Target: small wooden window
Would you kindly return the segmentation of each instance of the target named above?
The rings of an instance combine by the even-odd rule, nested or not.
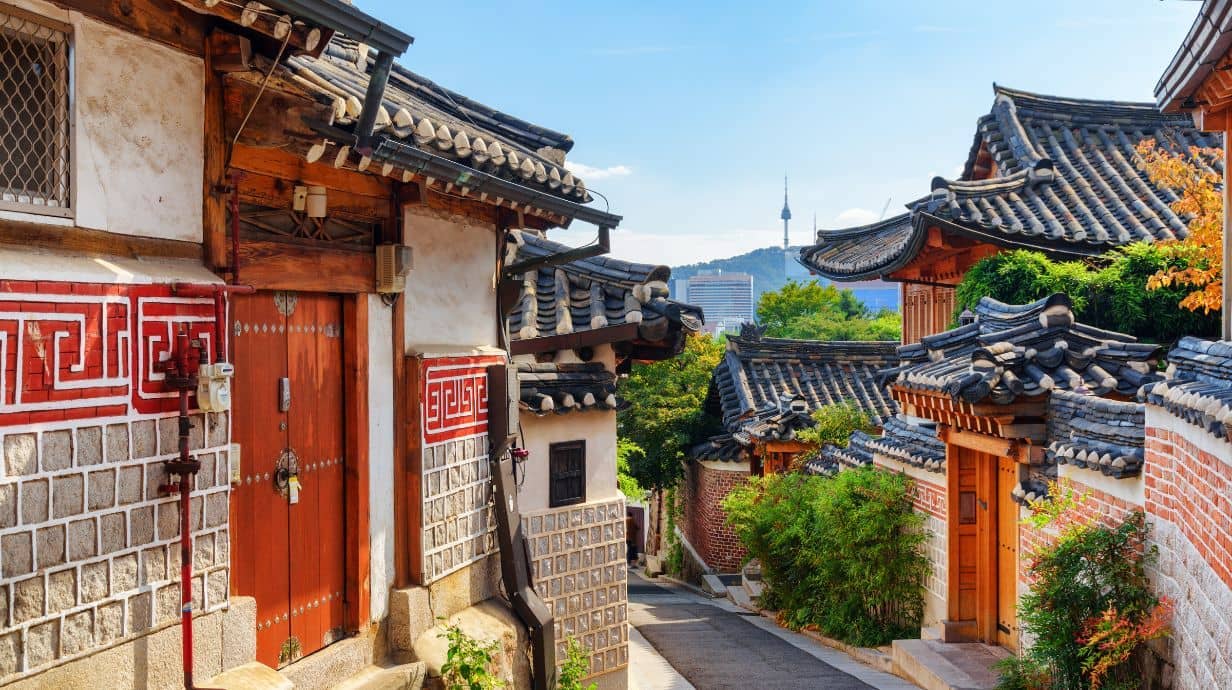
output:
[[[0,90],[4,95],[0,100],[0,208],[60,216],[70,216],[70,68],[69,27],[0,2]]]
[[[586,500],[585,441],[578,440],[551,444],[549,448],[549,507],[565,506],[584,502]]]

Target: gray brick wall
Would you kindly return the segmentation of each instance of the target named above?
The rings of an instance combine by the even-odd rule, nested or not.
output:
[[[572,636],[591,650],[591,675],[606,673],[628,665],[627,585],[625,533],[625,501],[621,498],[531,513],[523,515],[523,526],[529,542],[535,588],[554,615],[558,663],[564,659],[566,639]]]
[[[483,558],[497,549],[494,536],[495,516],[491,509],[492,487],[489,479],[487,434],[426,445],[422,453],[423,492],[423,562],[425,581],[430,583]]]
[[[83,420],[64,424],[1,428],[4,472],[0,477],[0,684],[171,624],[179,619],[179,516],[176,496],[162,496],[157,488],[167,480],[163,462],[177,453],[175,417]],[[222,609],[228,601],[229,532],[228,422],[226,414],[194,415],[191,446],[203,464],[192,499],[194,546],[193,605],[198,612]]]

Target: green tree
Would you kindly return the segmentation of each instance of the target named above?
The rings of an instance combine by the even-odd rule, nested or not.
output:
[[[763,293],[758,301],[757,312],[758,323],[765,328],[766,335],[772,337],[813,340],[898,340],[901,336],[901,316],[896,312],[885,309],[872,314],[850,289],[838,289],[834,285],[822,286],[817,280],[806,283],[790,281],[779,290]]]
[[[673,486],[682,474],[682,465],[690,440],[703,436],[716,422],[705,415],[703,408],[712,372],[722,357],[724,345],[709,336],[695,336],[687,339],[683,352],[673,358],[655,363],[635,366],[622,386],[622,395],[631,405],[618,415],[618,436],[640,447],[642,453],[628,453],[630,475],[644,488],[657,491]]]
[[[639,459],[645,457],[645,451],[635,443],[627,439],[622,438],[617,441],[616,455],[617,465],[617,480],[619,489],[630,501],[640,501],[644,499],[646,492],[632,474],[631,465],[631,459]]]

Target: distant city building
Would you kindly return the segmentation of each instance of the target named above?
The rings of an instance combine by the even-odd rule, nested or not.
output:
[[[719,271],[705,271],[688,279],[684,295],[677,295],[677,299],[683,300],[702,309],[705,317],[704,331],[711,334],[727,332],[738,332],[741,324],[754,321],[753,277],[746,273],[723,273]]]

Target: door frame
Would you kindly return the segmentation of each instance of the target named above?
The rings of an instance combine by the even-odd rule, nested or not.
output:
[[[344,493],[343,519],[345,531],[344,556],[344,625],[349,633],[364,632],[371,622],[370,607],[371,597],[370,526],[368,369],[369,321],[367,293],[334,295],[342,300],[343,318],[343,403]],[[234,504],[228,512],[232,523],[238,522]],[[236,581],[231,577],[231,592],[233,596],[240,595],[235,589]],[[244,373],[236,371],[236,383],[242,385]],[[286,289],[262,286],[258,280],[257,290]],[[323,290],[307,288],[295,291],[319,293]],[[241,422],[232,418],[232,438],[235,426]],[[228,309],[228,325],[230,321],[230,303]]]
[[[948,642],[979,642],[998,646],[998,615],[999,585],[1003,567],[1012,570],[1013,577],[1017,578],[1017,560],[1012,564],[1000,562],[998,545],[1001,496],[998,491],[999,464],[1005,459],[1018,464],[1015,459],[988,452],[994,444],[980,441],[990,441],[995,438],[969,432],[965,434],[946,434],[947,514],[947,620],[943,622],[943,639]],[[974,620],[959,620],[959,573],[961,559],[959,533],[960,500],[959,481],[959,465],[961,456],[974,456],[976,475],[976,603]]]

